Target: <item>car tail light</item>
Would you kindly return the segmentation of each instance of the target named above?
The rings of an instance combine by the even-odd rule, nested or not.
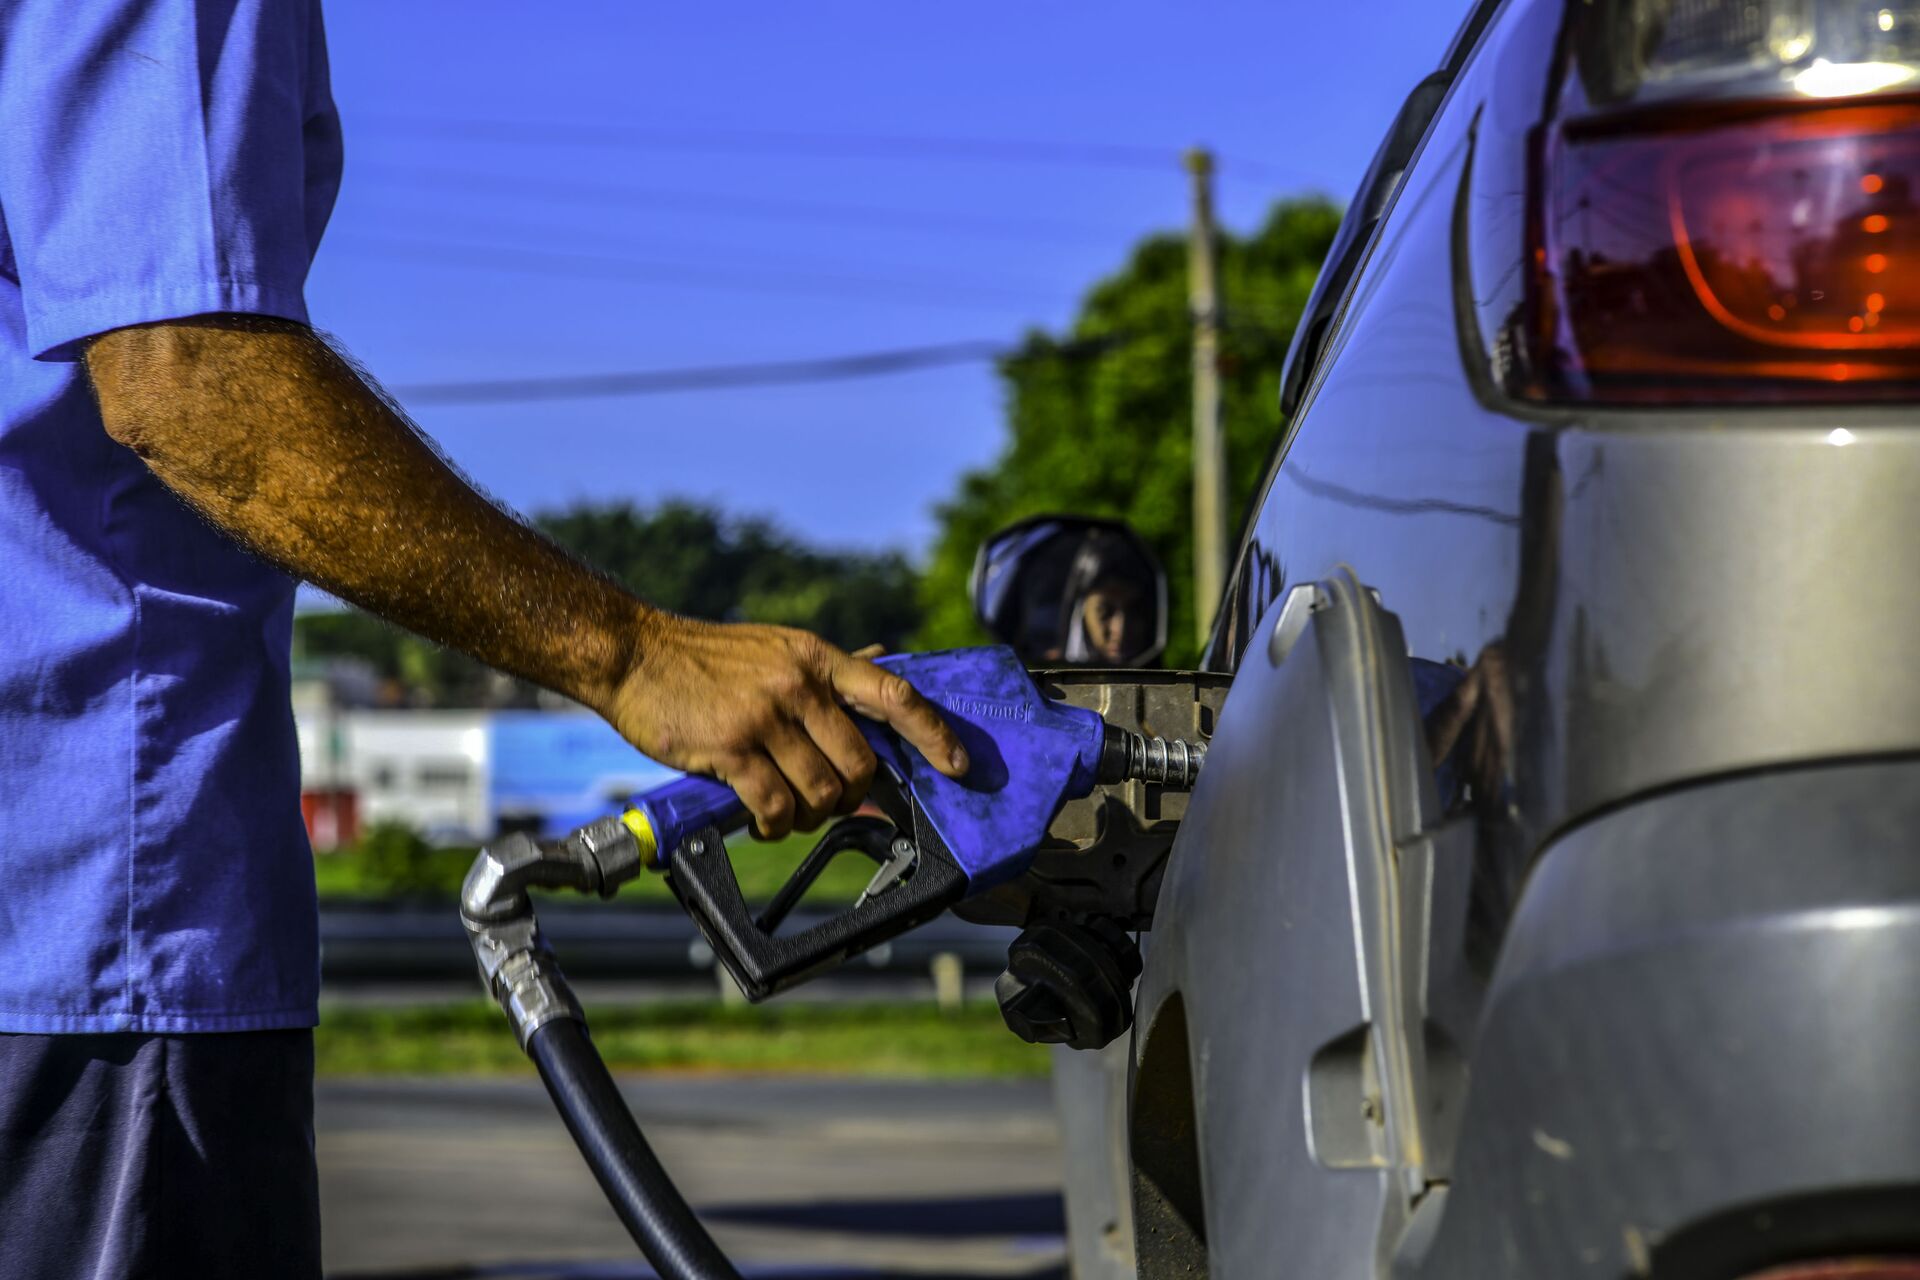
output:
[[[1920,52],[1920,4],[1825,4],[1815,14],[1805,0],[1581,0],[1596,16],[1574,36],[1574,66],[1554,116],[1536,135],[1530,180],[1529,284],[1526,327],[1532,399],[1607,403],[1789,401],[1913,398],[1920,394],[1920,98],[1890,91],[1916,75],[1902,58]],[[1881,91],[1833,98],[1826,93],[1851,88]],[[1856,59],[1843,63],[1818,55],[1824,50]]]
[[[1749,1275],[1745,1280],[1920,1280],[1920,1260],[1860,1258],[1799,1263],[1782,1266]]]

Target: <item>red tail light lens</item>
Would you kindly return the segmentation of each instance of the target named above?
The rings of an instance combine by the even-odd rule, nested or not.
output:
[[[1746,1280],[1920,1280],[1920,1260],[1880,1259],[1848,1259],[1796,1264],[1774,1268],[1749,1276]]]
[[[1664,116],[1656,127],[1570,122],[1545,128],[1535,158],[1530,335],[1535,398],[1600,402],[1826,401],[1920,397],[1920,100],[1846,106],[1796,106],[1691,125]]]

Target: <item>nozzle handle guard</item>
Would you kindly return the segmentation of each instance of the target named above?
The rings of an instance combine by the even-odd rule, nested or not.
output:
[[[748,999],[758,1002],[930,920],[966,895],[969,879],[916,806],[910,834],[877,819],[848,818],[829,831],[808,861],[812,875],[843,850],[856,849],[884,865],[883,877],[851,907],[789,935],[776,932],[787,902],[756,915],[744,899],[718,827],[690,835],[675,853],[668,885]],[[878,836],[878,848],[862,847],[866,837]]]

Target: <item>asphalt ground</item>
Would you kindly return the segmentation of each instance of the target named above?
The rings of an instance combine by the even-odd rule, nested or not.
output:
[[[1065,1279],[1059,1145],[1046,1081],[934,1083],[779,1077],[646,1076],[622,1081],[627,1099],[664,1162],[746,1276],[761,1280],[893,1277]],[[537,1081],[338,1079],[319,1082],[316,1119],[324,1227],[323,1252],[328,1280],[638,1280],[652,1275],[611,1213]]]

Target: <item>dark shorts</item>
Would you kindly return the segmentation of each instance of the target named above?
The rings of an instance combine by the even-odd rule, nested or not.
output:
[[[313,1048],[310,1030],[218,1034],[0,1035],[0,1275],[9,1280],[143,1280],[190,1276],[207,1280],[315,1280],[319,1275],[319,1212],[312,1123]]]

